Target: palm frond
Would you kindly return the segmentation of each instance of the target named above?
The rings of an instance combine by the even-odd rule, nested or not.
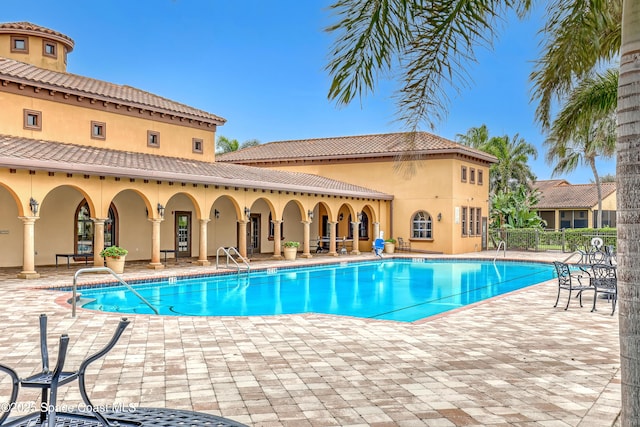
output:
[[[338,22],[326,29],[338,36],[331,52],[331,59],[327,69],[332,79],[328,97],[342,106],[375,90],[376,83],[381,74],[391,74],[392,70],[398,68],[398,73],[394,75],[400,82],[401,87],[395,96],[398,109],[398,119],[406,124],[409,131],[416,131],[422,123],[432,128],[445,114],[449,101],[447,94],[449,86],[457,91],[467,83],[468,75],[465,71],[470,63],[475,62],[475,49],[481,46],[490,47],[496,35],[497,22],[507,9],[516,9],[520,13],[525,13],[532,1],[527,0],[339,0],[330,8],[338,17]]]
[[[538,100],[536,118],[544,128],[549,128],[551,123],[551,107],[555,100],[560,100],[572,89],[574,82],[586,77],[600,61],[610,62],[618,57],[621,42],[622,0],[555,0],[548,5],[548,22],[541,32],[546,40],[543,50],[544,54],[535,64],[534,70],[530,76],[533,86],[532,100]]]

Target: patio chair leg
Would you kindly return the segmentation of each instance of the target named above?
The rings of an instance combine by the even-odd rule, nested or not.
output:
[[[559,288],[558,290],[557,297],[556,301],[553,307],[557,307],[559,301],[560,295],[560,293],[561,289]]]

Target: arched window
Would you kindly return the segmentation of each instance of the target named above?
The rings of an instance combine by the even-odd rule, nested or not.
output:
[[[270,212],[269,214],[268,220],[269,222],[269,234],[268,239],[270,240],[274,240],[274,236],[275,228],[274,230],[275,225],[272,218],[272,214]],[[283,232],[284,230],[283,225],[284,227],[284,221],[280,221],[280,234],[281,240],[284,240],[284,236]]]
[[[92,254],[94,247],[94,223],[91,217],[90,209],[86,200],[83,200],[76,209],[75,220],[76,225],[75,246],[75,253],[80,254]],[[117,215],[113,203],[109,209],[109,216],[104,225],[104,247],[112,246],[117,244]]]
[[[418,211],[414,216],[412,222],[412,238],[432,239],[432,218],[427,212],[423,211]]]
[[[368,240],[368,226],[369,222],[367,214],[365,212],[361,212],[361,216],[358,235],[359,239]],[[348,238],[351,239],[353,238],[353,231],[351,225],[348,230]],[[348,220],[350,225],[353,218],[349,214]]]

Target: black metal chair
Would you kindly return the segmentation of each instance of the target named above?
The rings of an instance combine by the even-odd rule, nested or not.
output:
[[[60,339],[57,362],[53,371],[50,370],[47,342],[47,316],[43,313],[40,317],[40,341],[42,364],[42,371],[18,381],[20,386],[27,388],[42,388],[42,397],[39,413],[30,414],[2,425],[13,426],[23,425],[27,421],[39,417],[39,424],[43,426],[46,422],[49,427],[56,426],[57,413],[56,408],[58,387],[69,383],[77,379],[79,383],[80,393],[87,408],[91,410],[94,417],[104,426],[113,426],[107,419],[97,411],[98,407],[92,404],[86,391],[85,380],[85,373],[90,364],[107,354],[115,345],[130,322],[125,318],[121,319],[111,339],[103,349],[84,360],[77,371],[63,371],[69,339],[68,334],[63,334]],[[17,389],[14,384],[11,404],[6,408],[10,409],[0,418],[0,423],[7,417],[17,398]],[[10,368],[0,364],[0,369],[7,373],[13,378],[17,378],[17,374]],[[83,419],[87,416],[73,414],[73,417]]]
[[[397,242],[398,244],[396,249],[399,251],[403,251],[410,252],[411,250],[411,243],[407,241],[404,241],[404,239],[400,237],[399,236]]]
[[[594,288],[589,284],[585,285],[581,283],[582,276],[578,274],[572,273],[568,264],[562,262],[554,261],[553,263],[557,274],[558,284],[558,292],[556,301],[553,307],[557,307],[560,298],[561,290],[568,290],[569,294],[565,310],[567,310],[572,296],[573,292],[577,290],[577,297],[579,297],[580,307],[582,307],[582,291]]]
[[[590,282],[595,291],[593,305],[591,312],[596,311],[596,303],[598,298],[598,294],[604,294],[612,303],[612,310],[611,315],[613,315],[615,311],[617,300],[617,282],[616,267],[611,265],[603,264],[597,264],[592,266],[592,274]]]
[[[0,364],[0,370],[10,377],[12,384],[10,401],[4,406],[0,416],[0,425],[7,427],[123,427],[150,427],[207,426],[230,427],[248,427],[243,424],[232,420],[205,413],[167,408],[147,408],[107,409],[99,413],[96,406],[92,404],[86,391],[85,373],[88,366],[112,349],[130,322],[124,317],[118,325],[111,339],[103,349],[84,360],[76,372],[67,372],[63,370],[69,339],[66,334],[61,335],[56,366],[52,372],[48,368],[48,350],[46,344],[46,315],[40,317],[41,347],[43,362],[43,372],[31,376],[21,381],[13,369]],[[4,422],[16,404],[21,383],[25,387],[33,386],[43,389],[44,412],[39,411]],[[91,409],[91,414],[81,413],[85,411],[57,412],[56,407],[58,387],[76,379],[79,381],[80,392],[86,409]]]

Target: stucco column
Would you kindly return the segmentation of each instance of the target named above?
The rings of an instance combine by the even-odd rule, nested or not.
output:
[[[207,226],[211,219],[206,219],[200,219],[199,250],[199,257],[195,264],[203,266],[207,266],[211,264],[208,260],[208,255],[207,251],[208,247],[208,241]]]
[[[94,267],[104,267],[104,259],[99,255],[104,248],[104,229],[105,219],[92,218],[94,225],[94,245],[93,250],[94,258],[93,263]]]
[[[356,222],[351,222],[353,239],[353,245],[351,253],[353,255],[360,255],[361,253],[359,250],[359,228],[360,222],[358,221],[354,221]]]
[[[160,261],[160,226],[163,219],[152,218],[148,220],[152,222],[152,244],[151,261],[147,267],[151,269],[162,269],[165,267]]]
[[[373,240],[380,238],[380,226],[379,222],[374,222],[373,225]]]
[[[248,220],[238,220],[239,228],[238,237],[239,235],[238,251],[243,258],[247,259],[247,226]]]
[[[281,230],[280,226],[283,220],[272,220],[274,227],[274,253],[272,259],[283,259],[281,247]]]
[[[17,278],[24,279],[36,279],[41,276],[35,270],[35,221],[40,217],[19,217],[23,222],[23,270],[17,274]]]
[[[329,250],[328,255],[337,256],[339,255],[336,251],[336,226],[337,222],[331,221],[328,222],[329,238]]]
[[[303,225],[303,251],[301,255],[302,258],[312,258],[312,256],[310,252],[310,227],[311,221],[301,221]]]

